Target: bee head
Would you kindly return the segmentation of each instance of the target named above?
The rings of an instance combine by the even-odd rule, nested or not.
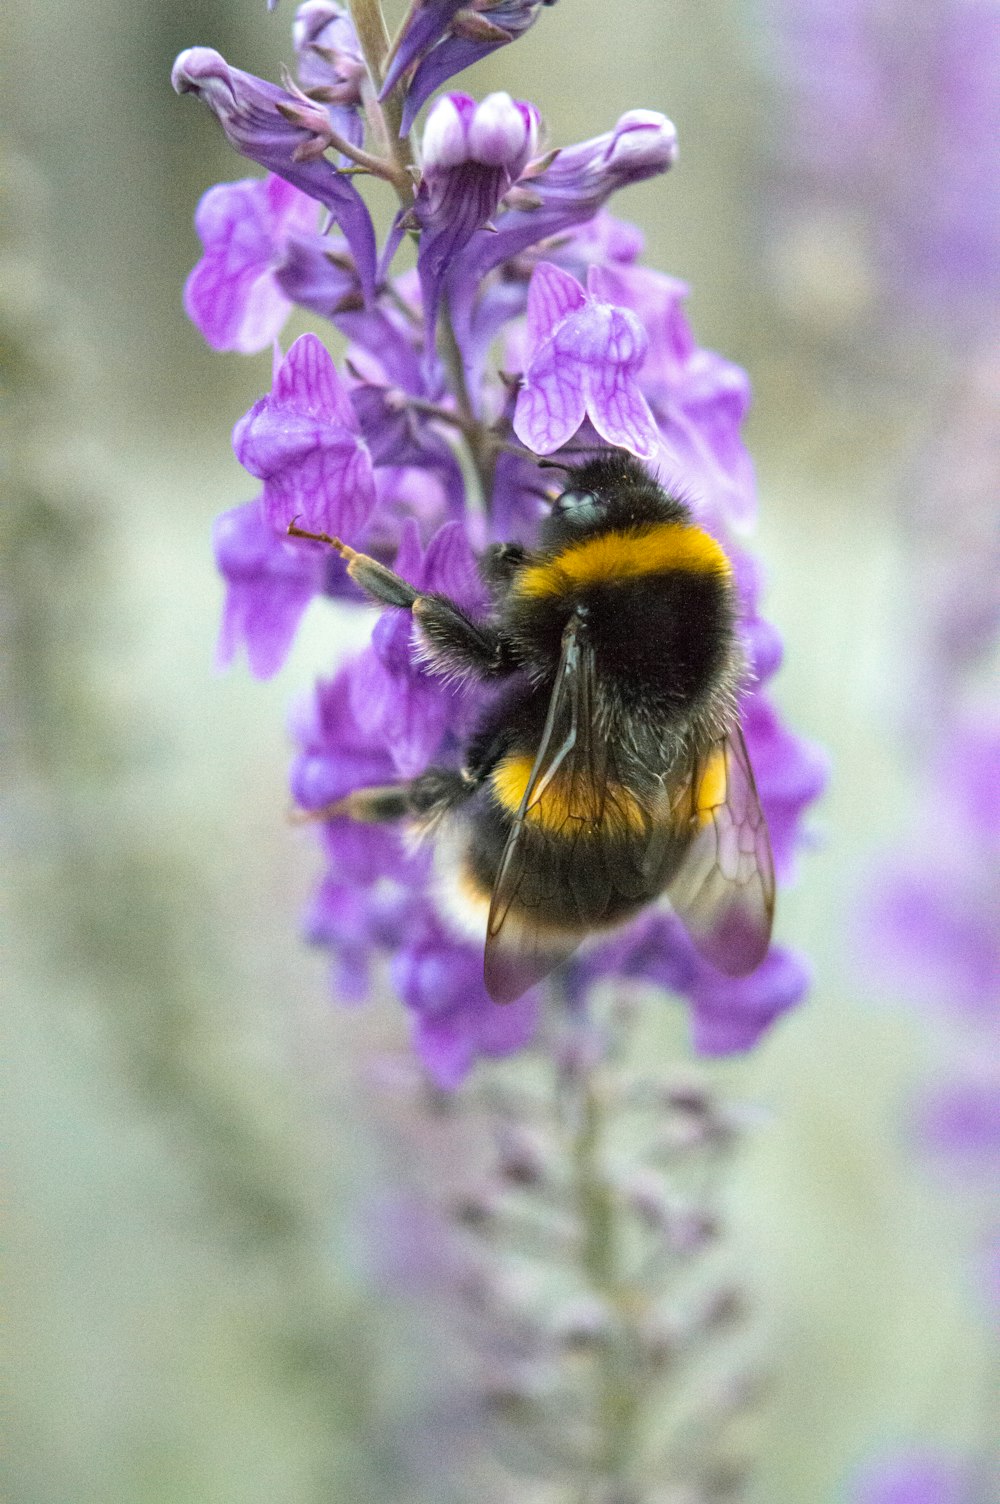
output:
[[[565,487],[553,502],[550,515],[543,524],[541,542],[546,547],[560,547],[589,535],[666,520],[687,521],[689,517],[688,509],[668,495],[639,460],[622,451],[610,451],[580,467],[568,468]]]

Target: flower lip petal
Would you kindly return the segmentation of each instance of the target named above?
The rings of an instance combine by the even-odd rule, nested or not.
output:
[[[501,91],[489,95],[477,105],[468,127],[468,141],[469,153],[473,159],[489,166],[508,166],[516,177],[537,146],[537,111],[529,104],[514,101],[508,93]]]
[[[457,167],[468,160],[467,125],[474,109],[474,101],[467,95],[453,93],[442,96],[431,109],[424,128],[422,143],[425,170],[445,170]]]

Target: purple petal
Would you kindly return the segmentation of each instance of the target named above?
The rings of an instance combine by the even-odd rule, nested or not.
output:
[[[568,315],[583,308],[587,301],[587,294],[576,278],[550,262],[540,262],[533,271],[529,287],[527,303],[527,333],[530,343],[535,346],[545,340]]]
[[[622,447],[642,458],[652,458],[658,446],[658,433],[648,405],[631,373],[634,366],[640,363],[645,352],[645,339],[633,316],[620,309],[611,309],[605,357],[586,364],[587,411],[596,429],[610,444]]]
[[[316,203],[279,178],[271,177],[217,185],[204,193],[195,215],[195,227],[205,251],[186,282],[184,298],[186,312],[213,349],[254,353],[267,347],[282,329],[291,305],[275,281],[274,266],[289,235],[310,230],[315,223]]]
[[[323,235],[290,237],[286,245],[284,255],[274,270],[275,279],[286,298],[331,320],[343,310],[360,308],[363,301],[359,282],[352,258],[346,254],[346,242]]]
[[[465,526],[456,521],[445,523],[433,536],[428,545],[425,556],[421,584],[422,589],[446,595],[464,609],[474,614],[485,609],[487,605],[486,593],[479,575],[476,558],[469,541]]]
[[[356,415],[329,354],[316,336],[308,333],[295,342],[277,370],[272,394],[260,400],[234,427],[233,442],[237,458],[250,472],[265,481],[264,510],[275,531],[284,532],[295,517],[306,530],[356,536],[374,507],[375,491],[370,454],[357,432]]]
[[[774,947],[755,971],[742,978],[726,977],[705,965],[690,991],[694,1047],[700,1055],[713,1056],[744,1052],[752,1048],[777,1018],[801,1001],[810,986],[810,976],[804,961],[794,953]]]
[[[565,358],[554,339],[546,342],[534,358],[518,393],[512,427],[517,437],[536,454],[547,455],[556,451],[578,430],[586,411],[583,368],[579,363]]]
[[[218,649],[218,665],[228,666],[240,645],[245,646],[251,672],[260,679],[272,676],[283,663],[305,608],[322,586],[323,566],[315,550],[275,536],[264,520],[259,500],[221,514],[213,527],[213,544],[217,565],[227,584]]]

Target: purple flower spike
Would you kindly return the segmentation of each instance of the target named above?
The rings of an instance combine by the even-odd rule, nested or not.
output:
[[[230,665],[240,645],[245,646],[251,672],[260,679],[271,677],[283,663],[305,608],[323,586],[325,564],[317,549],[291,540],[278,538],[266,523],[259,500],[223,513],[214,523],[213,542],[217,565],[227,585],[217,656],[219,667]]]
[[[238,459],[250,473],[264,481],[264,511],[273,528],[282,534],[297,516],[304,529],[356,537],[375,505],[375,488],[371,457],[361,437],[355,411],[328,352],[315,334],[304,334],[293,344],[276,372],[272,394],[259,400],[234,428],[233,445]]]
[[[521,174],[537,147],[538,115],[534,107],[498,91],[477,104],[463,93],[443,96],[431,111],[423,137],[424,169],[412,215],[421,228],[418,263],[429,345],[443,281],[457,254],[490,219],[505,194]]]
[[[646,355],[646,335],[637,318],[630,311],[607,304],[592,295],[596,274],[592,268],[587,294],[574,278],[550,262],[542,262],[533,273],[528,296],[528,337],[532,350],[516,405],[513,426],[518,438],[535,453],[547,455],[562,447],[576,432],[586,415],[606,443],[624,448],[643,459],[656,453],[658,435],[651,411],[634,378]]]
[[[399,47],[387,73],[380,93],[382,98],[394,88],[408,68],[417,65],[407,90],[401,127],[401,134],[408,133],[419,110],[433,92],[451,77],[488,55],[497,48],[515,40],[534,24],[541,6],[553,4],[554,0],[459,0],[426,0],[411,15]]]
[[[238,152],[263,166],[327,207],[350,245],[366,295],[373,296],[376,259],[375,234],[370,215],[353,182],[322,155],[328,143],[329,123],[325,108],[230,66],[216,50],[196,46],[180,54],[173,67],[172,82],[177,93],[194,92],[215,114],[228,140]]]
[[[316,224],[317,203],[280,178],[272,176],[216,185],[204,194],[195,213],[195,226],[205,254],[191,272],[184,290],[185,311],[213,349],[255,353],[266,348],[279,335],[292,305],[275,278],[276,266],[290,237],[311,232]]]

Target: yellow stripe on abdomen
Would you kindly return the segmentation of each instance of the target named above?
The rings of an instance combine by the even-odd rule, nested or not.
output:
[[[623,834],[627,829],[645,830],[649,823],[648,814],[633,793],[618,783],[605,782],[599,785],[580,774],[557,774],[526,810],[525,818],[528,823],[552,834],[578,835],[582,825],[584,834],[599,835]],[[526,754],[511,754],[500,762],[491,774],[491,787],[498,802],[509,814],[518,814],[534,765],[534,758]]]
[[[515,577],[515,593],[521,597],[536,598],[563,595],[588,586],[614,583],[677,570],[730,577],[731,565],[719,542],[694,524],[664,522],[633,530],[608,532],[571,544],[550,560],[524,567]]]

